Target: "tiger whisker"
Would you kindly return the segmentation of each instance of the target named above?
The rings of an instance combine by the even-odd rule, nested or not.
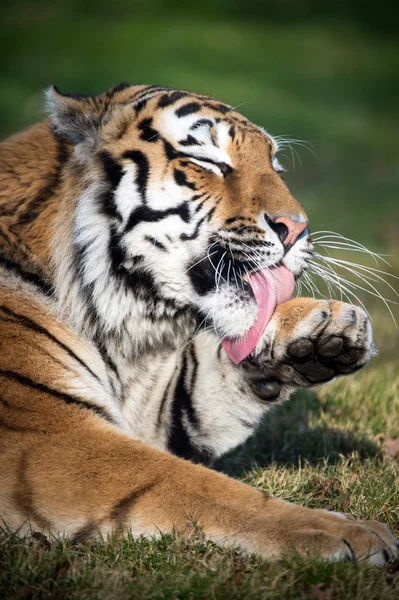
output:
[[[363,253],[368,254],[374,258],[379,258],[385,262],[388,266],[392,266],[382,257],[387,255],[383,255],[374,253],[368,250],[364,250],[353,246],[348,244],[335,242],[334,241],[326,243],[316,241],[312,239],[313,246],[324,248],[347,251]]]
[[[386,263],[388,266],[392,266],[383,257],[387,255],[378,254],[369,250],[366,246],[356,241],[346,237],[341,234],[332,231],[326,230],[321,230],[312,233],[312,240],[316,243],[326,242],[327,243],[333,242],[338,244],[342,242],[349,244],[351,247],[356,248],[362,249],[366,253],[370,254],[378,265],[378,259],[379,259]]]
[[[339,286],[342,295],[350,302],[351,302],[350,296],[354,298],[362,307],[368,316],[371,318],[369,313],[364,304],[360,299],[350,288],[351,287],[362,289],[362,288],[340,277]],[[317,270],[318,269],[313,270],[314,265],[312,265],[312,269],[315,274],[323,278],[323,280],[329,279],[330,283],[337,283],[336,280],[337,275],[336,273],[334,279],[329,273],[329,272],[323,269]],[[372,293],[368,290],[364,290],[370,293]],[[345,281],[346,285],[342,282]]]
[[[393,320],[396,326],[396,321],[393,314],[389,304],[396,304],[398,303],[385,297],[371,284],[363,279],[363,281],[372,288],[373,291],[358,284],[350,281],[336,274],[340,281],[340,285],[347,291],[349,292],[360,302],[359,298],[350,290],[347,288],[357,289],[361,290],[383,301]],[[326,271],[322,271],[320,274],[324,277],[326,276]],[[361,303],[363,307],[363,309],[365,304]],[[356,275],[356,272],[351,271]]]
[[[330,264],[333,264],[343,269],[346,269],[365,281],[368,280],[377,282],[381,281],[391,289],[395,295],[399,297],[399,294],[392,285],[381,276],[382,274],[399,280],[399,277],[381,270],[370,267],[368,267],[340,259],[335,259],[331,257],[325,257],[316,253],[316,258]],[[356,269],[360,269],[361,273],[357,272]]]
[[[184,274],[188,273],[190,270],[202,262],[215,254],[217,254],[217,251],[214,252],[209,254],[208,254],[192,265],[182,274]]]

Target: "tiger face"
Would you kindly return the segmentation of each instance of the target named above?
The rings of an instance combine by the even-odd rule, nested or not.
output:
[[[71,170],[80,186],[73,222],[73,246],[75,279],[72,283],[62,272],[61,278],[85,293],[106,331],[119,330],[135,315],[159,322],[166,318],[171,321],[182,313],[195,315],[196,323],[213,327],[234,362],[240,362],[253,350],[277,303],[287,300],[292,294],[295,281],[305,269],[311,246],[306,212],[290,193],[281,176],[282,169],[276,157],[278,145],[272,136],[226,105],[201,95],[149,86],[119,86],[98,97],[64,96],[54,88],[48,93],[53,125],[60,134],[68,136],[75,146]]]

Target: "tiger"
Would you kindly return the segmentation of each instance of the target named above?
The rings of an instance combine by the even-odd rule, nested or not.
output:
[[[293,297],[294,287],[311,260],[313,246],[306,211],[290,192],[281,174],[277,140],[231,107],[208,96],[159,86],[121,84],[99,95],[62,94],[55,86],[46,91],[48,119],[4,140],[0,146],[0,517],[7,527],[20,532],[37,531],[77,543],[94,537],[187,535],[198,525],[207,540],[275,561],[292,552],[315,554],[324,560],[361,559],[380,566],[398,555],[398,543],[384,523],[352,519],[340,513],[298,506],[273,496],[213,469],[214,461],[250,438],[271,407],[286,400],[294,389],[316,386],[364,367],[375,352],[370,321],[361,308],[336,300]]]

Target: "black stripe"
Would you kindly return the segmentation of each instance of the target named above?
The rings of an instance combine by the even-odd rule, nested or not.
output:
[[[27,477],[27,471],[29,452],[30,451],[25,449],[20,457],[19,463],[17,466],[17,478],[16,476],[17,485],[14,494],[14,500],[16,503],[19,510],[27,517],[36,521],[38,526],[43,529],[51,529],[51,524],[49,520],[39,512],[34,503],[34,490]]]
[[[220,169],[224,177],[225,177],[233,172],[233,168],[229,165],[226,163],[222,162],[218,163],[220,162],[216,163],[215,162]]]
[[[164,108],[171,105],[176,102],[180,99],[189,95],[188,92],[178,91],[174,91],[171,93],[167,94],[163,94],[159,100],[158,105],[159,108]]]
[[[205,219],[204,215],[197,223],[195,228],[192,234],[188,234],[184,233],[180,235],[180,239],[183,241],[187,241],[192,240],[197,238],[200,230],[201,226]]]
[[[23,204],[26,202],[26,198],[22,198],[19,202],[14,205],[14,206],[10,207],[7,205],[0,206],[0,216],[4,217],[13,216],[15,215],[18,210],[21,206]],[[2,170],[4,174],[5,169],[2,164]]]
[[[229,236],[227,239],[228,242],[232,243],[236,242],[238,246],[241,246],[243,242],[245,242],[246,246],[249,246],[257,248],[258,247],[268,247],[273,246],[273,243],[265,240],[247,239],[245,237],[233,236]]]
[[[149,117],[144,119],[138,124],[138,129],[141,131],[140,136],[141,140],[153,143],[159,141],[159,132],[152,127],[153,118]]]
[[[197,213],[202,209],[207,198],[203,200],[197,205],[197,206],[195,210],[195,213]]]
[[[170,91],[170,88],[153,84],[145,86],[143,89],[139,90],[141,91],[136,91],[131,98],[132,98],[131,102],[135,102],[140,100],[145,96],[150,93],[161,92]]]
[[[126,257],[125,252],[121,244],[122,235],[117,229],[114,224],[111,224],[110,229],[110,235],[108,249],[112,269],[115,275],[121,268],[122,270]]]
[[[230,218],[226,219],[225,224],[226,225],[234,223],[234,222],[239,220],[240,221],[246,221],[247,219],[246,217],[242,216],[237,216]]]
[[[89,99],[94,97],[94,95],[92,94],[88,94],[69,92],[61,92],[59,88],[55,85],[52,85],[53,89],[61,96],[75,99],[79,100],[80,99]]]
[[[88,401],[84,401],[77,398],[54,389],[33,380],[28,377],[9,370],[0,370],[0,376],[4,377],[10,380],[18,383],[22,385],[46,394],[63,401],[67,404],[73,405],[90,410],[99,416],[114,424],[115,424],[115,420],[109,415],[105,409]]]
[[[108,151],[102,151],[99,155],[100,160],[105,171],[108,179],[111,184],[112,188],[116,188],[118,186],[123,175],[123,171],[122,167]]]
[[[75,253],[73,263],[74,270],[76,278],[79,279],[81,292],[84,298],[84,305],[86,309],[86,322],[91,328],[96,328],[99,318],[94,298],[94,282],[85,283],[83,277],[83,266],[85,262],[85,258],[87,251],[87,245],[78,246],[76,243],[74,246]]]
[[[151,98],[145,98],[134,101],[134,105],[133,107],[135,110],[137,115],[144,109],[147,103],[150,99]]]
[[[187,264],[187,272],[194,290],[200,295],[205,295],[211,291],[213,291],[215,287],[215,266],[223,257],[225,251],[219,244],[213,251],[218,253],[211,258],[204,257],[198,256],[194,259],[192,264]],[[210,237],[210,244],[213,240]]]
[[[138,187],[139,192],[142,196],[143,202],[146,202],[146,189],[148,181],[149,173],[149,162],[146,156],[142,151],[138,150],[128,150],[123,153],[123,157],[127,158],[131,160],[137,164],[138,170],[136,175],[135,182]]]
[[[117,131],[114,135],[114,139],[116,140],[120,140],[125,135],[132,123],[133,122],[126,117],[124,121],[119,122],[119,127]]]
[[[189,146],[202,145],[196,138],[191,135],[188,135],[187,138],[179,141],[179,145],[184,146]]]
[[[132,272],[125,271],[125,281],[129,288],[133,290],[137,296],[141,296],[148,301],[151,299],[155,309],[156,302],[159,298],[157,292],[157,288],[155,280],[152,274],[142,269],[137,269]]]
[[[227,163],[221,162],[216,161],[209,158],[204,157],[200,157],[190,154],[186,154],[186,156],[190,157],[196,160],[215,165],[219,168],[225,178],[228,174],[229,174],[233,172],[233,168],[229,165]]]
[[[195,122],[190,128],[192,130],[194,130],[205,125],[207,125],[211,127],[214,127],[214,123],[210,119],[202,118]]]
[[[7,422],[0,418],[0,428],[6,429],[6,430],[15,432],[24,433],[30,433],[46,434],[50,433],[44,430],[43,430],[12,425],[8,424]]]
[[[232,107],[223,104],[218,102],[216,102],[213,104],[206,102],[205,101],[204,106],[211,109],[224,115],[228,113],[233,111]]]
[[[4,257],[0,256],[0,266],[2,266],[9,271],[17,275],[22,279],[36,286],[43,293],[48,296],[52,296],[54,292],[52,285],[41,276],[37,274],[25,271],[20,264],[14,262]]]
[[[132,104],[134,109],[136,110],[136,114],[140,113],[146,105],[148,101],[151,100],[162,92],[169,91],[171,89],[155,85],[149,85],[142,90],[135,93],[126,100],[125,99],[124,104]]]
[[[117,208],[115,203],[114,192],[119,185],[123,174],[123,170],[120,164],[112,157],[110,153],[104,151],[99,154],[99,157],[108,180],[111,185],[111,189],[107,190],[99,196],[99,201],[100,201],[103,214],[111,218],[115,218],[122,222],[122,217]]]
[[[171,413],[171,429],[169,434],[168,445],[170,452],[182,458],[187,459],[204,464],[209,464],[213,458],[210,452],[204,450],[200,450],[193,445],[183,424],[183,414],[186,414],[188,419],[193,426],[198,428],[199,424],[197,415],[192,404],[192,400],[186,389],[185,384],[187,369],[187,357],[184,353],[183,361],[175,390]]]
[[[152,274],[146,269],[135,266],[128,270],[122,265],[114,275],[120,280],[120,284],[125,286],[131,290],[136,297],[145,301],[146,314],[148,318],[154,319],[154,324],[158,319],[157,314],[159,311],[159,305],[169,312],[169,317],[172,316],[177,319],[180,315],[184,315],[192,308],[186,304],[179,303],[169,298],[166,298],[159,294],[157,284]],[[137,255],[136,259],[141,263],[143,257]]]
[[[178,158],[187,160],[187,155],[184,153],[180,151],[175,149],[168,141],[162,138],[167,159],[171,161]]]
[[[116,365],[109,355],[108,354],[107,350],[100,341],[94,339],[94,342],[100,354],[102,359],[108,368],[109,367],[113,372],[117,377],[119,381],[119,379],[120,379],[118,370]]]
[[[84,368],[101,384],[102,384],[101,380],[96,373],[94,373],[90,367],[84,363],[84,361],[77,356],[74,351],[52,334],[45,328],[30,318],[15,312],[1,304],[0,306],[0,310],[18,320],[18,322],[26,328],[45,336],[64,350],[69,356],[75,360]]]
[[[210,210],[205,216],[206,219],[209,223],[211,219],[216,210],[216,206],[215,206],[210,209]]]
[[[163,243],[151,236],[146,235],[144,239],[160,250],[167,252],[167,248],[166,247]]]
[[[124,530],[129,524],[131,520],[129,513],[132,509],[133,505],[143,496],[155,488],[158,484],[158,480],[156,477],[154,480],[138,489],[133,491],[115,504],[112,508],[109,514],[109,519],[110,519],[116,522],[116,534],[122,534]]]
[[[161,425],[162,417],[166,401],[167,401],[169,395],[169,391],[171,386],[172,381],[172,377],[171,377],[167,385],[162,398],[159,409],[158,413],[157,422],[158,429]]]
[[[178,215],[186,223],[188,223],[190,219],[190,214],[188,206],[186,202],[185,202],[176,207],[170,208],[164,211],[154,210],[146,206],[141,206],[135,209],[131,214],[125,229],[125,233],[132,230],[135,227],[142,222],[158,222],[171,215]]]
[[[175,112],[176,116],[180,118],[197,112],[201,109],[201,105],[197,102],[191,102],[189,103],[184,105],[178,108]]]
[[[13,431],[32,433],[49,434],[46,430],[31,428],[20,426],[12,425],[8,423],[3,419],[0,418],[0,427]],[[6,399],[0,396],[0,403],[9,410],[24,411],[24,409],[20,407],[11,405]]]
[[[48,201],[55,192],[61,181],[61,175],[64,165],[69,157],[69,145],[66,138],[52,132],[58,144],[58,150],[55,168],[53,172],[48,175],[49,181],[31,201],[27,203],[26,209],[19,215],[18,219],[17,226],[26,225],[35,220],[43,209],[43,205]]]
[[[128,83],[124,82],[115,85],[105,93],[106,97],[111,99],[112,98],[119,92],[131,87],[132,87],[132,85]]]
[[[190,393],[193,395],[196,382],[197,375],[198,369],[198,360],[197,358],[194,344],[192,343],[190,347],[191,351],[190,353],[190,357],[192,362],[192,372],[190,386]]]
[[[223,228],[222,230],[231,233],[231,232],[236,233],[240,233],[241,232],[243,234],[252,233],[264,235],[264,230],[263,230],[259,227],[255,226],[251,224],[247,224],[245,225],[235,226],[227,228]],[[243,220],[248,222],[247,218]]]
[[[210,198],[210,194],[206,194],[205,193],[201,194],[197,194],[197,195],[192,197],[192,201],[200,198],[202,199],[195,209],[195,211],[196,213],[200,211],[202,208],[205,202]]]
[[[129,510],[131,509],[133,504],[141,497],[145,494],[152,490],[158,483],[156,479],[151,482],[145,485],[140,488],[133,491],[117,502],[111,509],[109,514],[109,518],[116,521],[123,522],[127,518]]]
[[[186,174],[182,171],[178,169],[174,168],[174,172],[173,173],[176,184],[180,186],[184,186],[189,188],[193,190],[196,190],[197,188],[196,184],[187,180]]]

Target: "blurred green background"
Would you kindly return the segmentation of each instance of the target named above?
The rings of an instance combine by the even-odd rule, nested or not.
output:
[[[118,82],[154,83],[206,93],[234,106],[248,117],[274,134],[285,135],[310,142],[311,151],[298,145],[294,164],[289,152],[280,160],[291,172],[286,176],[289,185],[310,216],[312,230],[333,230],[358,240],[375,250],[391,254],[394,265],[399,248],[399,226],[398,119],[399,75],[398,31],[394,3],[359,1],[303,0],[191,1],[84,0],[14,0],[0,7],[1,23],[0,135],[4,136],[43,118],[43,88],[54,82],[63,92],[98,93]]]

